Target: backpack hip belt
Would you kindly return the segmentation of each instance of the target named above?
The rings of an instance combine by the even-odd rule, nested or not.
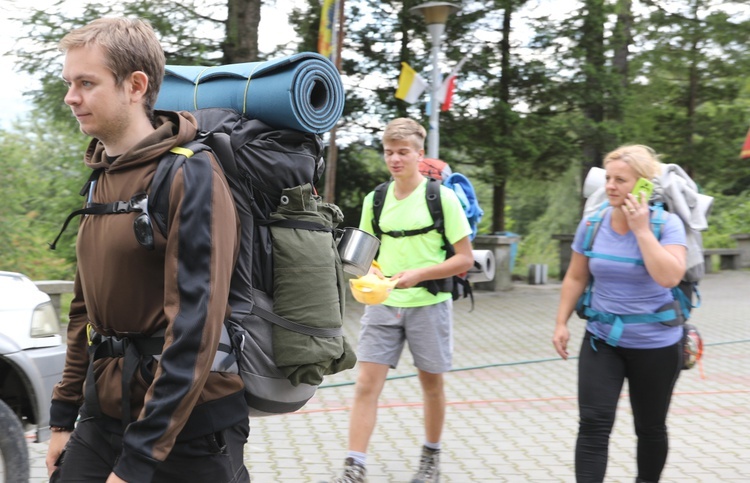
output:
[[[656,322],[671,326],[683,325],[685,319],[677,308],[679,302],[675,301],[662,307],[660,310],[654,313],[640,314],[616,314],[603,312],[595,310],[588,306],[584,306],[578,313],[579,316],[590,321],[596,321],[613,326],[606,341],[607,345],[616,346],[622,334],[625,324],[631,324],[654,323]]]
[[[122,377],[122,425],[124,430],[130,422],[130,384],[137,369],[141,366],[142,356],[152,356],[155,360],[162,353],[164,342],[164,329],[150,336],[133,336],[125,337],[107,336],[97,333],[89,323],[87,332],[89,359],[85,387],[85,399],[87,408],[93,417],[101,417],[102,415],[97,392],[93,367],[95,361],[104,358],[123,358]],[[237,359],[230,345],[224,343],[220,343],[211,368],[211,372],[221,372],[238,373]],[[228,339],[229,335],[225,325],[223,327],[222,340]]]

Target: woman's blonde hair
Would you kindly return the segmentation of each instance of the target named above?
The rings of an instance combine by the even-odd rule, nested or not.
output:
[[[634,169],[639,176],[650,180],[659,176],[662,171],[660,157],[653,149],[647,146],[638,144],[621,146],[607,154],[604,159],[603,164],[605,167],[609,162],[616,161],[622,161]]]

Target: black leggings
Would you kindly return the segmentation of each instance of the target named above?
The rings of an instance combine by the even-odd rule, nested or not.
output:
[[[592,335],[587,332],[581,347],[579,362],[578,394],[580,423],[575,455],[576,477],[577,483],[598,483],[604,480],[607,463],[609,438],[615,419],[616,409],[625,378],[627,377],[637,439],[637,457],[638,479],[648,482],[658,482],[667,457],[668,443],[666,419],[673,389],[682,366],[682,347],[680,342],[671,346],[657,349],[631,349],[609,346],[602,340],[594,339],[596,350],[592,347]]]

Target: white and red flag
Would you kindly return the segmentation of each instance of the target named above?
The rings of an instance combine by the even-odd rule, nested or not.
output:
[[[448,111],[452,104],[452,99],[455,89],[457,76],[460,70],[468,58],[464,57],[455,67],[444,81],[438,93],[438,98],[441,104],[441,111]]]

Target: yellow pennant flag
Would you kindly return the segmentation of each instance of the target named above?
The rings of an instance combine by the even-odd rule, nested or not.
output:
[[[336,20],[338,7],[337,6],[338,0],[324,0],[322,7],[321,19],[319,27],[318,48],[318,52],[322,55],[330,59],[335,52],[337,40],[336,31]]]
[[[402,66],[398,81],[398,87],[395,94],[396,98],[401,99],[410,104],[417,102],[420,96],[425,90],[428,87],[426,81],[413,69],[406,63],[402,61],[401,66]]]

